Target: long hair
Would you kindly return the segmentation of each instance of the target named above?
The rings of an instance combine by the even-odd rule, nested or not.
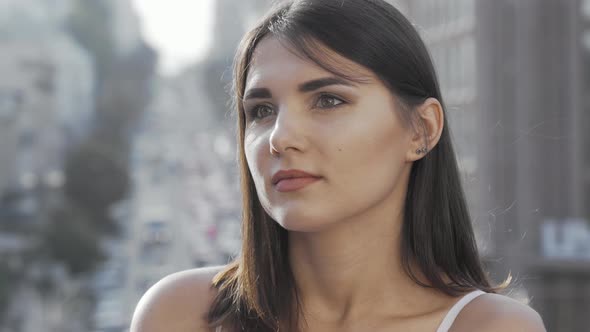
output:
[[[323,49],[328,49],[371,70],[400,101],[399,114],[405,126],[418,127],[416,107],[432,96],[444,105],[434,67],[425,44],[410,22],[394,7],[382,0],[296,0],[283,3],[276,7],[253,29],[246,34],[240,44],[234,61],[233,84],[233,103],[238,116],[238,156],[242,195],[242,241],[241,254],[213,279],[213,286],[218,290],[208,314],[208,321],[211,327],[222,325],[245,331],[277,331],[279,327],[296,328],[301,306],[288,258],[288,232],[270,217],[261,206],[247,163],[244,150],[245,119],[242,101],[249,67],[253,53],[260,40],[271,35],[301,55],[336,75],[347,77],[347,73],[336,66]],[[446,117],[442,134],[438,143],[427,155],[412,164],[404,208],[401,241],[401,262],[407,274],[419,285],[436,289],[453,296],[475,289],[496,292],[500,287],[493,287],[484,271],[479,257]],[[418,279],[417,272],[427,280],[426,284]]]

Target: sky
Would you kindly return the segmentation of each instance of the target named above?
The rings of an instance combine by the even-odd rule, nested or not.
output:
[[[142,27],[142,34],[147,42],[155,48],[160,55],[159,73],[166,75],[173,75],[184,67],[202,59],[205,55],[211,40],[211,31],[213,23],[213,12],[214,0],[133,0],[133,4],[140,18]]]

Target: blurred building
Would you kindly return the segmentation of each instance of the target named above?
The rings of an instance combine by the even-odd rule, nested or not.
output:
[[[110,14],[112,25],[111,24],[112,29],[111,34],[115,42],[116,51],[118,56],[124,56],[128,55],[142,45],[143,42],[140,30],[140,24],[138,16],[134,9],[131,1],[111,0],[104,0]]]
[[[0,126],[0,251],[1,261],[14,271],[19,271],[23,273],[6,309],[2,328],[12,331],[65,331],[70,328],[80,330],[80,321],[61,319],[65,311],[73,309],[67,304],[61,305],[55,297],[44,298],[31,284],[30,279],[50,271],[40,272],[41,266],[29,266],[24,270],[24,253],[34,246],[27,222],[43,222],[47,217],[48,206],[64,181],[63,158],[68,148],[80,141],[88,130],[93,116],[94,82],[94,70],[92,58],[62,30],[63,22],[69,10],[70,0],[59,1],[9,0],[1,2],[0,21]],[[78,290],[67,279],[61,278],[63,283],[57,292],[70,293]],[[63,301],[74,304],[70,298]]]
[[[19,121],[20,108],[22,103],[20,94],[12,89],[4,88],[0,88],[0,193],[4,193],[9,189],[12,183],[12,179],[16,178],[17,174],[17,169],[15,163],[13,162],[14,158],[17,154],[18,138],[18,131],[16,125]]]
[[[590,322],[586,314],[590,309],[590,232],[588,227],[590,190],[590,94],[590,2],[586,0],[490,1],[476,0],[428,1],[407,1],[410,15],[425,38],[434,58],[447,104],[447,112],[457,149],[480,248],[495,278],[501,280],[510,270],[527,292],[532,306],[541,312],[549,331],[583,331]]]
[[[578,53],[575,57],[578,64],[578,68],[572,72],[573,79],[579,83],[576,94],[580,104],[579,118],[576,119],[581,127],[577,130],[576,134],[584,137],[578,144],[580,144],[578,157],[582,164],[580,179],[583,184],[583,195],[580,203],[583,209],[582,214],[588,218],[590,218],[590,187],[590,87],[590,0],[582,0],[579,4],[578,19],[574,21],[576,25],[575,43],[578,47],[574,47],[573,51]]]
[[[12,5],[3,3],[3,12],[12,15],[0,17],[0,70],[3,74],[0,80],[0,105],[3,129],[1,134],[4,138],[0,144],[0,191],[26,191],[41,187],[57,187],[63,182],[62,161],[65,150],[70,144],[79,141],[84,132],[88,131],[93,112],[93,96],[94,72],[92,60],[87,53],[62,31],[59,19],[63,19],[64,6],[48,7],[46,12],[34,1],[15,1]]]

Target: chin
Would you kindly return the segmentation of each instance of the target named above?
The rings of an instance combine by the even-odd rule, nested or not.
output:
[[[329,226],[333,221],[333,219],[328,220],[325,218],[320,218],[316,216],[311,216],[307,213],[305,214],[291,214],[279,215],[273,218],[279,225],[288,231],[299,232],[315,232],[320,231],[325,228]]]

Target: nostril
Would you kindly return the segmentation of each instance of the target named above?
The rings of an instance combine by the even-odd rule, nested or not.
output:
[[[270,154],[273,155],[279,155],[278,149],[277,151],[271,144],[270,149]]]

